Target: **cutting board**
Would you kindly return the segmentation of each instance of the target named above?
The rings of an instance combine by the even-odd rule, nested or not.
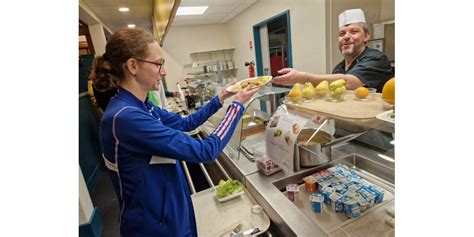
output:
[[[296,104],[285,100],[285,104],[288,106],[292,106],[332,115],[333,115],[345,118],[356,119],[366,119],[375,118],[379,114],[385,111],[383,107],[383,103],[380,93],[376,93],[375,98],[372,100],[366,101],[356,100],[355,96],[353,91],[347,91],[344,97],[344,101],[334,102],[328,101],[324,99],[318,99],[308,102],[304,102]]]

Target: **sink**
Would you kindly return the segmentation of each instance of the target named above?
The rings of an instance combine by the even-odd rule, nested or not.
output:
[[[391,236],[394,232],[394,228],[385,223],[385,219],[389,218],[389,214],[384,209],[395,206],[394,177],[395,174],[394,169],[372,160],[356,154],[337,159],[325,164],[285,178],[273,182],[274,186],[277,187],[286,197],[286,184],[298,184],[299,188],[299,192],[294,202],[287,199],[288,205],[294,205],[307,217],[329,236],[339,236],[340,233],[346,233],[342,236]],[[323,210],[321,214],[317,214],[312,211],[309,199],[310,194],[305,191],[303,177],[310,175],[321,170],[335,166],[338,164],[343,164],[355,170],[357,174],[366,180],[378,186],[384,190],[384,198],[382,202],[377,204],[361,213],[360,217],[353,219],[348,218],[344,213],[337,213],[331,210],[328,205],[323,204]]]

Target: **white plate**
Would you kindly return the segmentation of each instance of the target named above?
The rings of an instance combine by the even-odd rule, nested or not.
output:
[[[375,98],[371,97],[368,97],[361,99],[355,96],[354,95],[354,100],[359,101],[367,102],[370,101],[375,101]]]
[[[237,92],[241,90],[240,85],[242,83],[248,81],[252,81],[262,77],[266,79],[266,82],[260,85],[259,87],[263,86],[270,82],[272,78],[272,76],[258,76],[260,77],[255,77],[249,78],[236,82],[237,83],[233,85],[226,88],[227,91],[232,92]]]
[[[376,114],[376,118],[387,122],[394,123],[395,123],[395,118],[390,117],[395,114],[394,113],[393,110],[388,110],[390,111],[386,111],[381,113],[377,115]]]
[[[216,199],[217,198],[219,202],[223,202],[234,199],[235,198],[239,197],[244,193],[243,189],[241,192],[231,195],[218,199],[216,195]]]

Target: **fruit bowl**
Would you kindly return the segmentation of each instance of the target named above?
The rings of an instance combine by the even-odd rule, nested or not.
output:
[[[354,100],[359,101],[374,101],[376,96],[376,89],[374,88],[364,88],[360,87],[355,90],[354,91]]]
[[[302,102],[303,98],[301,97],[289,97],[287,96],[284,100],[283,102],[285,103],[296,104],[300,104]]]
[[[346,94],[345,90],[341,92],[337,92],[331,91],[329,92],[326,98],[327,101],[332,102],[339,102],[344,101],[345,94]]]
[[[329,85],[328,81],[325,80],[321,82],[315,87],[315,98],[318,99],[324,99],[328,96],[329,92]]]
[[[395,77],[393,77],[384,84],[382,91],[382,99],[384,102],[384,108],[394,106],[395,102]],[[387,107],[386,105],[387,103]]]
[[[383,99],[382,97],[383,109],[386,110],[392,110],[394,107],[394,102],[391,100]]]
[[[335,81],[334,81],[329,84],[329,93],[327,97],[327,100],[331,102],[339,102],[344,100],[345,93],[346,93],[345,81],[344,79],[340,79]]]
[[[311,102],[315,100],[314,97],[309,99],[307,98],[302,98],[302,102],[305,103]]]
[[[302,91],[302,95],[304,102],[310,102],[314,100],[314,97],[316,93],[315,89],[311,83],[310,82],[306,82],[303,87]]]
[[[328,97],[329,93],[329,91],[327,91],[323,93],[322,92],[318,94],[317,92],[315,96],[314,98],[317,99],[326,99]]]
[[[359,98],[355,96],[354,95],[354,100],[359,101],[366,102],[373,101],[376,99],[374,98],[369,97],[363,98]]]

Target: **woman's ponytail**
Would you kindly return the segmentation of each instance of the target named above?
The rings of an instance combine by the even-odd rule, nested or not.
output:
[[[99,91],[105,91],[119,87],[118,86],[118,80],[113,74],[113,70],[111,66],[111,63],[108,58],[106,54],[95,58],[94,60],[92,69],[89,78],[92,82],[94,88]]]

